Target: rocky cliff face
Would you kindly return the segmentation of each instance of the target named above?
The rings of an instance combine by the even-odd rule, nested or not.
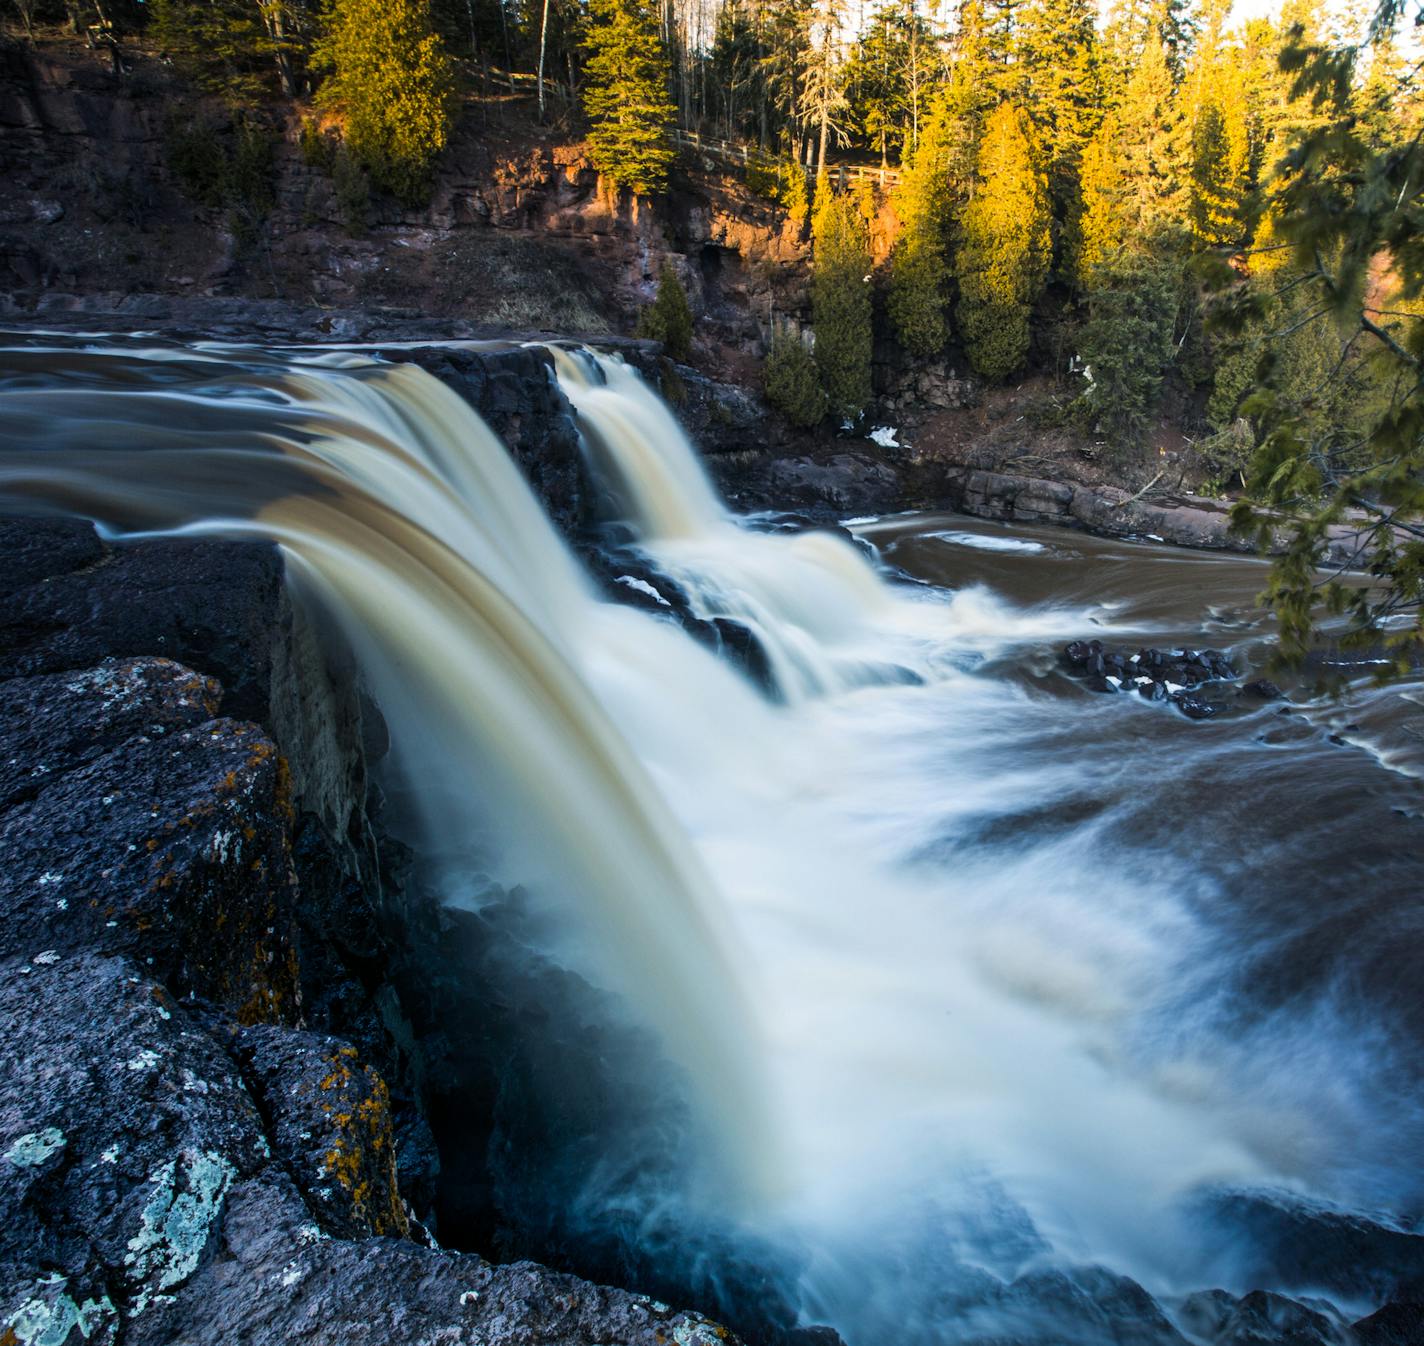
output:
[[[273,204],[256,224],[193,200],[172,168],[175,124],[208,123],[220,154],[233,134],[230,110],[194,99],[153,55],[131,52],[131,72],[121,79],[83,46],[33,48],[0,41],[0,152],[10,190],[0,208],[0,300],[14,311],[57,310],[88,304],[116,311],[152,295],[234,296],[302,302],[320,309],[393,310],[464,321],[475,328],[572,334],[627,332],[653,294],[665,259],[685,281],[707,342],[755,347],[772,311],[795,314],[805,307],[808,249],[783,214],[708,161],[656,205],[607,191],[578,144],[563,143],[531,124],[526,114],[471,100],[456,126],[431,205],[416,212],[378,201],[353,218],[325,166],[307,161],[299,147],[301,111],[282,104],[266,110],[264,131],[274,147]]]

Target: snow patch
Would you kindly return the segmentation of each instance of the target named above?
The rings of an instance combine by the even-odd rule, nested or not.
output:
[[[901,447],[897,438],[898,432],[896,428],[887,426],[878,426],[869,431],[867,438],[884,448],[894,448]]]

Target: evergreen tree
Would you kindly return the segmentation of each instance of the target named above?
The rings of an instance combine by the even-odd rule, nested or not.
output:
[[[814,355],[831,413],[854,422],[870,401],[872,340],[871,258],[864,224],[850,195],[833,193],[824,174],[817,181],[813,214],[814,266],[812,281],[812,307],[815,342]]]
[[[951,208],[951,169],[955,148],[952,125],[940,104],[931,111],[922,136],[901,177],[893,200],[902,225],[892,254],[888,312],[898,338],[909,351],[922,357],[941,353],[948,340],[947,306],[949,227]]]
[[[925,83],[924,56],[930,40],[928,31],[914,0],[887,0],[873,14],[845,74],[853,124],[885,165],[892,147],[906,156],[918,139]]]
[[[292,98],[298,91],[298,73],[305,60],[312,27],[311,10],[297,3],[261,3],[257,0],[152,0],[150,34],[181,70],[203,88],[226,96],[236,103],[252,103],[268,92],[275,80],[282,93]]]
[[[1079,401],[1094,430],[1115,445],[1127,445],[1140,436],[1151,420],[1174,349],[1173,331],[1183,285],[1179,259],[1172,254],[1154,255],[1151,251],[1130,250],[1097,264],[1088,298],[1088,319],[1078,337],[1078,352],[1089,385]]]
[[[616,184],[643,195],[665,190],[675,154],[669,134],[677,110],[668,93],[670,70],[667,52],[660,38],[657,10],[644,0],[591,0],[584,107],[592,125],[589,136],[590,157],[598,170]]]
[[[1083,149],[1102,121],[1105,90],[1096,26],[1096,6],[1089,0],[1041,0],[1024,10],[1018,34],[1018,61],[1029,96],[1027,103],[1043,156],[1057,230],[1055,251],[1061,271],[1070,269],[1078,250],[1081,207],[1078,178]]]
[[[1240,247],[1246,242],[1250,154],[1245,101],[1240,85],[1225,84],[1218,90],[1213,90],[1200,106],[1192,132],[1192,158],[1190,216],[1193,233],[1200,243],[1216,247]]]
[[[1148,239],[1160,247],[1182,232],[1186,212],[1184,127],[1162,43],[1150,36],[1120,106],[1108,115],[1084,151],[1081,173],[1082,239],[1076,266],[1081,284],[1088,285],[1095,268]]]
[[[957,267],[960,289],[958,320],[973,368],[986,377],[1002,378],[1020,367],[1030,346],[1029,316],[1046,278],[1051,252],[1049,199],[1045,174],[1038,165],[1027,115],[1011,104],[1002,104],[989,119],[977,163],[978,187],[962,218]]]
[[[451,119],[452,76],[443,45],[431,26],[428,0],[331,0],[325,15],[327,29],[314,54],[314,64],[331,72],[319,93],[319,102],[342,115],[344,139],[352,155],[379,187],[414,205],[428,198],[434,164],[447,142]]]
[[[656,300],[642,313],[639,324],[639,335],[662,343],[666,353],[672,360],[685,361],[690,353],[693,324],[692,315],[685,289],[670,262],[663,261]]]
[[[815,359],[800,337],[782,334],[774,338],[765,364],[763,376],[764,390],[769,403],[784,414],[793,424],[806,428],[816,425],[826,413],[827,400]]]

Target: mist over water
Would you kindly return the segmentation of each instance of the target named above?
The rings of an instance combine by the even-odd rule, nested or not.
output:
[[[1056,1326],[1040,1295],[1010,1293],[1023,1275],[1099,1263],[1165,1298],[1214,1284],[1245,1291],[1261,1273],[1250,1249],[1198,1206],[1210,1190],[1285,1192],[1332,1206],[1415,1219],[1422,1192],[1418,996],[1388,953],[1419,933],[1418,795],[1378,755],[1410,760],[1398,705],[1366,698],[1384,746],[1373,756],[1327,743],[1328,708],[1284,738],[1271,710],[1197,726],[1146,702],[1079,694],[1051,675],[1051,647],[1077,636],[1237,645],[1248,658],[1268,635],[1250,614],[1259,566],[1032,530],[1026,537],[957,520],[858,522],[884,557],[943,588],[891,583],[844,536],[758,533],[727,512],[669,412],[620,361],[555,350],[561,385],[578,411],[593,468],[651,564],[682,586],[699,616],[742,622],[766,649],[780,699],[769,699],[667,620],[602,601],[489,430],[455,394],[421,371],[363,357],[129,345],[80,350],[35,342],[2,356],[0,501],[77,510],[120,532],[181,530],[275,537],[308,597],[340,624],[391,727],[405,794],[419,811],[425,870],[455,904],[479,904],[481,873],[526,886],[549,917],[547,954],[608,991],[661,1048],[646,1065],[686,1084],[693,1138],[676,1173],[650,1163],[646,1183],[594,1174],[570,1199],[595,1237],[600,1220],[676,1230],[688,1263],[740,1242],[812,1322],[830,1322],[852,1346],[949,1341]]]

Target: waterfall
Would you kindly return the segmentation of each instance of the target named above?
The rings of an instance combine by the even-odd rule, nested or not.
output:
[[[844,537],[759,534],[726,511],[673,417],[621,361],[555,349],[559,381],[579,414],[590,454],[655,565],[686,588],[699,615],[743,621],[765,645],[786,700],[773,706],[670,622],[602,601],[494,436],[462,399],[420,370],[360,354],[33,343],[0,356],[0,501],[88,514],[116,534],[188,532],[276,539],[302,592],[338,622],[390,724],[400,771],[423,811],[423,845],[451,903],[470,903],[484,843],[500,838],[501,877],[529,886],[556,916],[554,954],[622,1000],[688,1079],[712,1158],[686,1191],[653,1193],[692,1260],[705,1224],[734,1228],[797,1266],[805,1316],[834,1324],[853,1346],[935,1343],[964,1301],[1029,1269],[1101,1260],[1164,1293],[1182,1288],[1208,1253],[1175,1214],[1182,1199],[1209,1184],[1308,1184],[1345,1169],[1280,1041],[1229,1040],[1182,1008],[1221,955],[1201,916],[1213,883],[1169,854],[1134,845],[1114,810],[1084,806],[1085,752],[1064,734],[1065,708],[1022,684],[975,675],[983,655],[1081,633],[1103,610],[1082,604],[1019,609],[980,587],[949,593],[889,585]],[[1084,810],[1074,826],[1046,826],[1065,799]],[[1089,736],[1107,711],[1073,709]],[[1343,1135],[1362,1117],[1337,1100]]]
[[[0,390],[0,502],[80,511],[117,533],[177,533],[267,537],[281,543],[294,579],[336,619],[361,662],[423,814],[426,852],[444,857],[444,884],[458,897],[468,841],[492,809],[511,880],[565,896],[564,926],[577,936],[577,963],[625,996],[691,1077],[727,1151],[721,1179],[759,1192],[776,1167],[752,1016],[735,970],[746,955],[706,872],[592,690],[612,670],[631,701],[671,668],[759,714],[753,696],[708,654],[653,619],[601,603],[498,440],[460,397],[414,365],[381,366],[353,355],[289,362],[243,353],[187,359],[161,347],[117,352],[21,350],[8,359],[26,373],[60,361],[66,376],[36,387],[25,377]]]
[[[552,346],[561,388],[578,411],[592,467],[612,492],[647,555],[688,594],[694,611],[704,619],[727,618],[749,627],[767,653],[779,691],[794,701],[881,681],[935,676],[966,653],[1053,630],[1062,618],[1013,611],[980,589],[949,596],[936,592],[890,591],[849,539],[823,530],[776,536],[747,529],[722,505],[697,455],[672,413],[621,358]]]

